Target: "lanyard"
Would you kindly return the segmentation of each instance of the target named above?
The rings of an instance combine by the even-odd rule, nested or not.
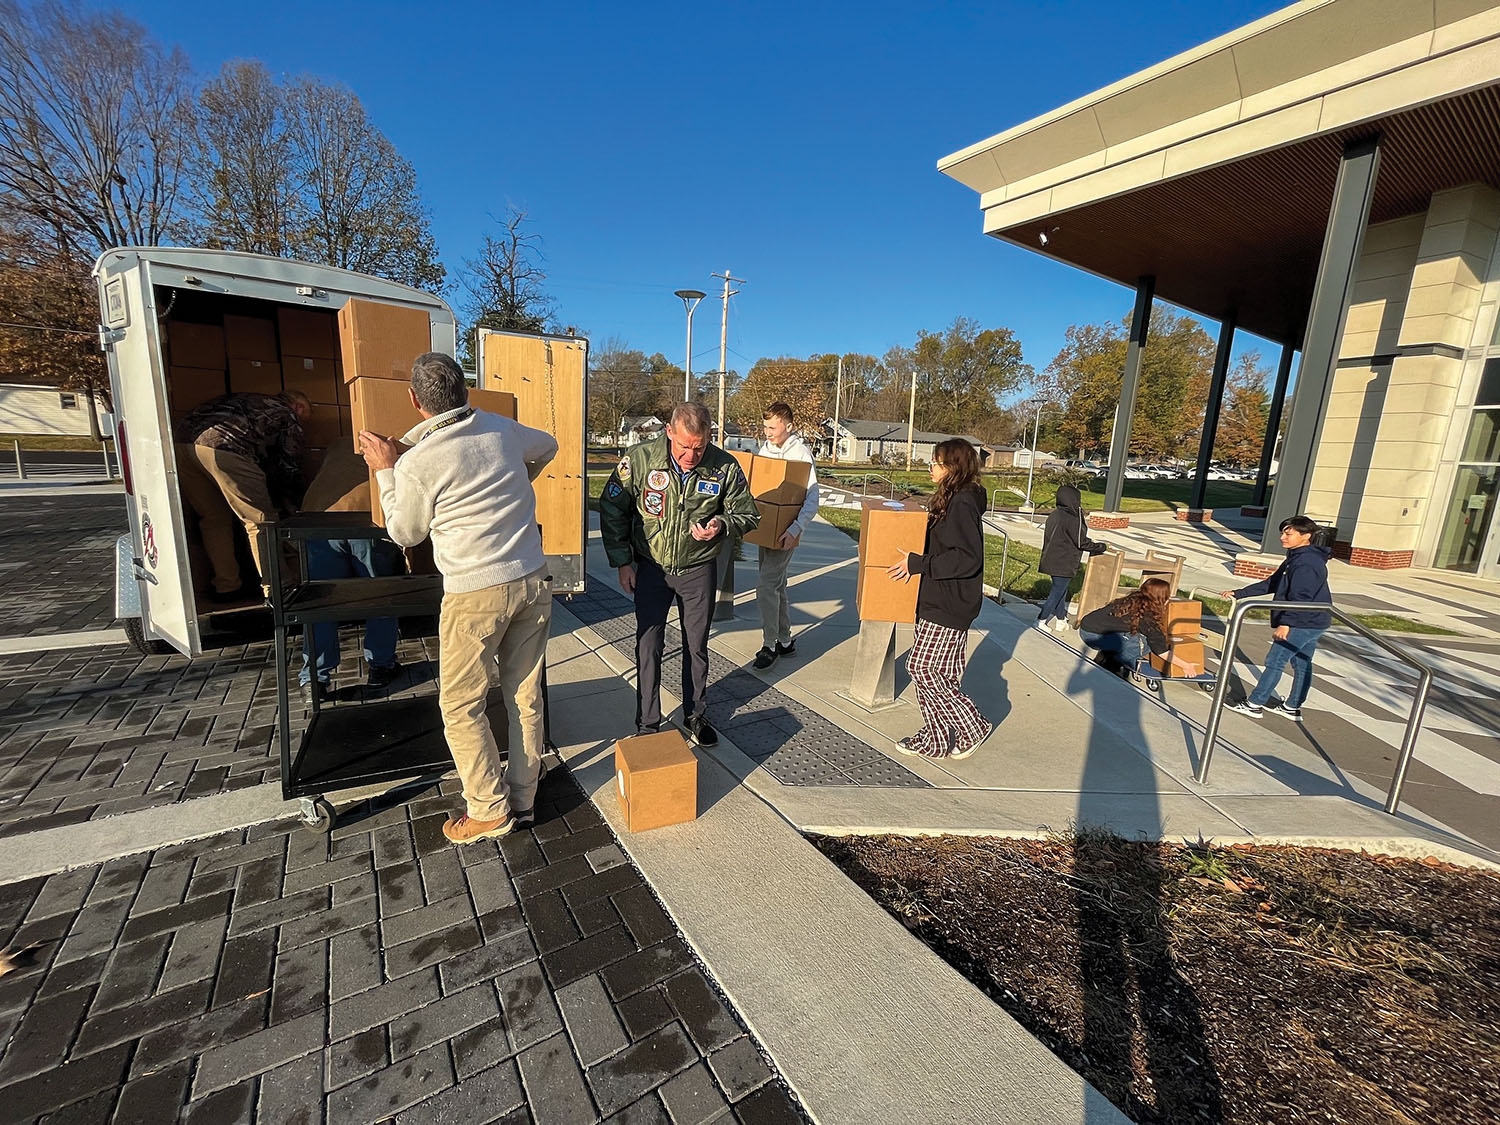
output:
[[[466,420],[475,414],[474,408],[468,408],[461,413],[437,423],[425,432],[418,441],[424,440],[441,429]]]

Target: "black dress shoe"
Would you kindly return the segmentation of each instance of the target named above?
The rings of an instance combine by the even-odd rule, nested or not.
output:
[[[716,745],[718,741],[718,735],[706,718],[700,716],[689,720],[686,724],[686,730],[689,737],[698,745],[707,747]]]
[[[640,737],[644,736],[653,735],[659,732],[659,726],[637,725],[636,737]]]
[[[375,689],[385,688],[397,679],[402,670],[402,665],[398,662],[388,667],[370,666],[366,683],[368,687]]]

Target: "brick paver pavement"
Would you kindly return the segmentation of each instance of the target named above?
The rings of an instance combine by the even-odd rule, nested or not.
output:
[[[456,850],[443,839],[440,826],[457,801],[454,784],[404,803],[367,808],[324,838],[285,820],[0,888],[0,936],[25,952],[20,968],[0,980],[0,1106],[12,1121],[135,1121],[274,1122],[672,1122],[805,1120],[754,1042],[715,989],[593,806],[560,768],[543,780],[536,829]]]
[[[14,494],[0,497],[0,540],[5,546],[0,562],[0,635],[9,636],[48,634],[106,628],[114,622],[115,541],[128,528],[122,495],[33,496]]]

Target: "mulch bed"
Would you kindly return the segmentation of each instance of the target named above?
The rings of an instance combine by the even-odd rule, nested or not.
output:
[[[987,838],[815,837],[814,843],[879,903],[1138,1122],[1491,1123],[1500,1119],[1500,876],[1441,863],[1307,848],[1167,846],[1086,830],[1077,836],[1030,841]]]

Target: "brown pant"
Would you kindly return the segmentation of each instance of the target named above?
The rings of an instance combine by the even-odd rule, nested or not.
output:
[[[526,812],[534,807],[544,741],[541,680],[552,607],[550,581],[543,570],[527,577],[475,591],[444,594],[440,615],[439,700],[446,739],[462,782],[468,815],[477,820],[499,820],[517,808]],[[505,696],[508,715],[508,756],[502,777],[497,746],[485,711],[491,670],[498,662],[499,682]]]
[[[228,451],[196,444],[176,443],[175,448],[181,496],[198,518],[200,535],[211,566],[214,590],[227,594],[239,589],[242,583],[235,552],[234,523],[239,520],[245,527],[255,564],[263,581],[267,568],[258,525],[275,519],[276,509],[270,497],[264,471],[254,460]]]

